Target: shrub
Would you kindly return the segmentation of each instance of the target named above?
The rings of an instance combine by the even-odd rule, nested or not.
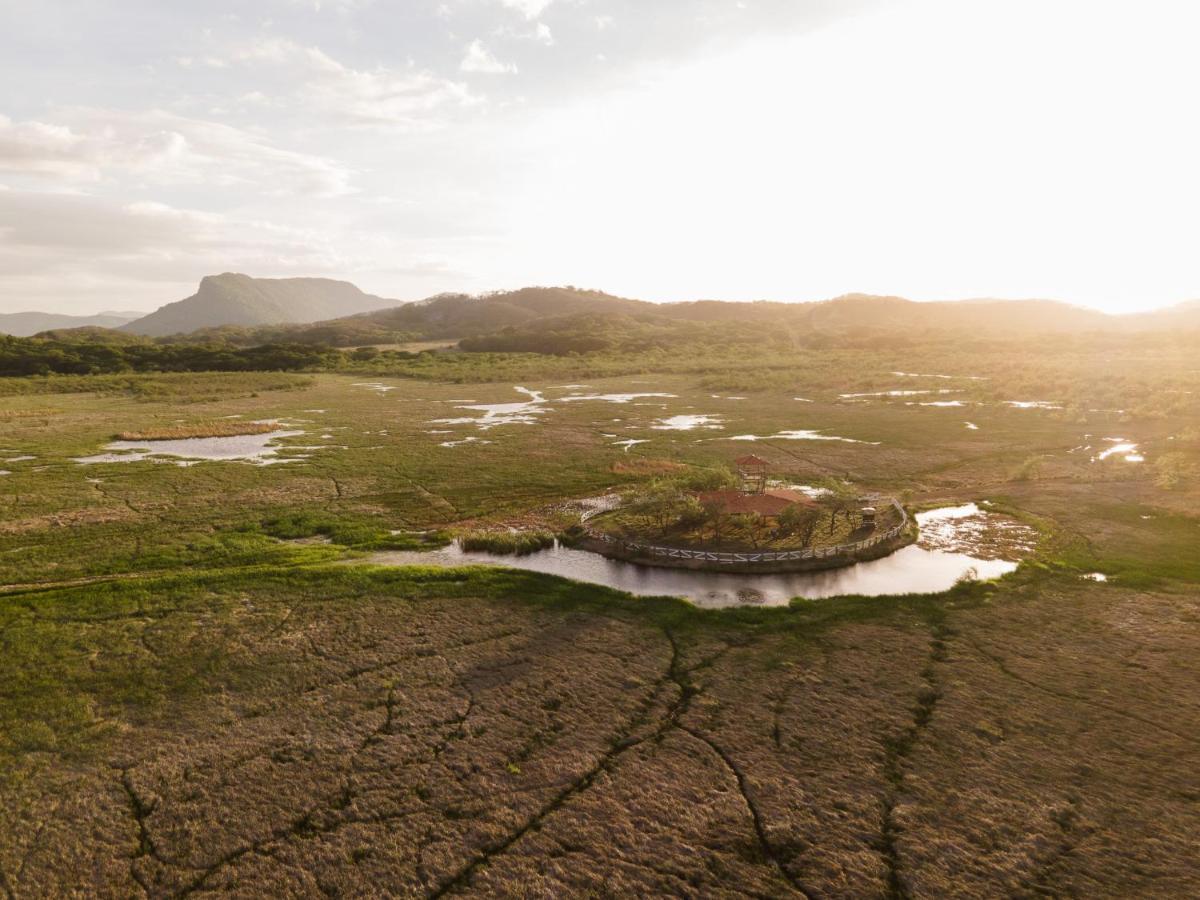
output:
[[[711,468],[696,468],[677,476],[673,479],[681,490],[688,491],[710,491],[735,487],[739,481],[730,468],[724,466]]]
[[[1015,469],[1012,475],[1012,480],[1017,481],[1034,481],[1038,479],[1043,462],[1043,457],[1035,455],[1029,457]]]
[[[1194,469],[1185,453],[1179,452],[1170,452],[1160,457],[1155,464],[1156,477],[1155,482],[1157,487],[1167,490],[1173,490],[1179,488],[1195,474]]]
[[[463,550],[470,552],[487,552],[502,555],[528,555],[554,546],[556,538],[552,532],[545,530],[523,532],[492,532],[484,531],[470,532],[461,536],[459,542]]]

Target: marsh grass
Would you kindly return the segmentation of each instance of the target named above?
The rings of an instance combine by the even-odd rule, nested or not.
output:
[[[252,694],[292,665],[284,658],[253,658],[230,651],[231,636],[267,634],[299,604],[315,615],[342,616],[373,600],[398,607],[447,598],[467,603],[496,601],[551,610],[634,617],[683,637],[772,635],[807,643],[839,624],[888,621],[938,621],[948,603],[962,608],[983,602],[997,591],[996,584],[962,584],[946,594],[844,599],[836,603],[795,600],[790,608],[704,611],[676,598],[644,598],[548,575],[501,568],[330,566],[327,548],[289,547],[256,565],[175,571],[161,576],[15,593],[0,597],[0,677],[6,702],[0,705],[0,763],[29,754],[48,753],[80,761],[120,733],[107,716],[133,723],[144,722],[203,695],[229,690]]]
[[[1200,524],[1195,517],[1148,506],[1099,502],[1088,505],[1087,511],[1090,521],[1085,539],[1064,547],[1057,563],[1076,572],[1101,571],[1108,575],[1111,583],[1130,588],[1151,590],[1166,588],[1171,581],[1200,583]]]
[[[116,439],[124,441],[151,441],[242,436],[266,434],[278,430],[280,426],[276,423],[228,422],[210,422],[191,425],[179,425],[161,428],[154,428],[137,431],[127,431],[116,434]]]
[[[51,417],[62,413],[63,409],[53,408],[33,408],[29,409],[18,409],[0,410],[0,422],[7,422],[21,420]]]
[[[263,522],[261,529],[267,536],[285,541],[299,541],[312,538],[326,538],[332,543],[357,551],[420,551],[436,549],[449,543],[450,538],[446,533],[438,530],[415,532],[394,532],[382,529],[378,524],[352,518],[311,511],[303,511],[274,517]],[[252,526],[244,529],[253,534],[257,529]]]
[[[515,783],[501,802],[541,802],[536,780],[606,753],[641,687],[660,677],[663,691],[646,695],[668,727],[666,691],[678,687],[680,722],[706,730],[743,765],[773,834],[787,834],[784,808],[838,810],[803,837],[816,846],[849,809],[865,810],[848,840],[856,859],[879,829],[877,801],[862,802],[864,777],[902,747],[891,768],[918,776],[903,788],[913,874],[921,846],[975,852],[970,822],[939,833],[926,827],[947,795],[1026,796],[1002,823],[1021,861],[1031,822],[1046,819],[1047,797],[1078,789],[1089,821],[1113,822],[1109,847],[1137,836],[1126,809],[1151,809],[1165,828],[1183,820],[1165,791],[1193,800],[1194,765],[1145,723],[1156,720],[1190,737],[1195,586],[1200,582],[1200,486],[1189,480],[1170,493],[1155,486],[1150,464],[1170,449],[1200,465],[1200,446],[1167,436],[1199,433],[1200,405],[1161,418],[1200,381],[1171,381],[1169,360],[1125,361],[1119,378],[1084,377],[1091,366],[1042,366],[963,351],[900,360],[899,354],[812,352],[757,375],[762,359],[634,356],[609,361],[637,375],[605,383],[606,360],[451,354],[396,364],[393,374],[415,377],[385,397],[353,388],[351,377],[259,374],[31,378],[0,381],[4,407],[62,406],[12,417],[0,445],[39,458],[0,480],[0,809],[16,810],[0,839],[16,859],[35,843],[24,884],[44,894],[90,893],[79,883],[58,891],[47,876],[65,857],[75,873],[151,870],[152,859],[132,859],[138,835],[111,761],[140,755],[156,765],[132,781],[160,806],[147,825],[160,850],[230,846],[220,825],[245,817],[248,838],[296,820],[342,776],[341,748],[360,743],[364,777],[382,780],[354,798],[353,817],[395,811],[394,798],[426,790],[435,830],[468,810],[489,827],[513,811],[487,812],[498,772]],[[1039,553],[1002,581],[962,583],[945,594],[793,601],[790,607],[701,611],[676,598],[645,598],[509,567],[385,568],[351,563],[375,549],[428,549],[459,523],[518,521],[561,527],[546,509],[662,476],[662,468],[720,466],[749,449],[718,437],[804,427],[880,443],[759,442],[754,449],[806,484],[832,478],[887,492],[909,489],[914,507],[990,498],[989,507],[1039,524]],[[288,466],[73,464],[116,431],[135,424],[308,416],[344,448]],[[539,389],[586,380],[591,391],[669,390],[674,408],[727,414],[731,429],[701,441],[647,430],[659,408],[580,403],[560,406],[539,425],[494,429],[491,445],[443,449],[427,424],[464,400],[507,402],[516,383]],[[1009,410],[990,402],[965,413],[889,401],[838,404],[838,392],[899,387],[891,370],[981,374],[980,398],[1081,398],[1090,407],[1136,410],[1115,429],[1081,428],[1069,411]],[[1104,472],[1068,450],[1085,430],[1146,441],[1149,465]],[[686,807],[724,809],[733,779],[687,752],[668,762],[647,795],[716,778],[715,788]],[[483,677],[469,727],[437,728],[465,682]],[[277,765],[261,755],[277,738],[285,759],[329,746],[328,760]],[[98,849],[94,866],[54,851],[67,835]],[[306,828],[279,841],[280,852],[314,860]],[[485,533],[483,550],[512,553],[529,535]],[[1038,481],[1010,481],[1013,468],[1034,454],[1047,459]],[[1191,847],[1183,829],[1153,834],[1154,847]],[[435,769],[457,777],[478,763],[482,782],[433,782]],[[605,432],[651,439],[626,455]],[[413,751],[415,780],[387,764]],[[592,670],[613,688],[608,695],[579,680]],[[718,386],[749,395],[736,403],[710,397]],[[812,892],[882,893],[841,883]],[[424,832],[405,820],[385,841]],[[133,881],[91,893],[136,893]],[[1058,847],[1059,825],[1034,838]],[[1111,575],[1105,586],[1079,578],[1097,570]],[[75,800],[90,777],[95,805]],[[939,686],[948,697],[925,728]],[[595,708],[622,714],[609,725],[594,718]],[[721,843],[743,846],[732,832],[712,832]],[[460,767],[424,765],[439,754]],[[51,812],[66,795],[71,817]],[[1188,873],[1191,859],[1162,862]],[[559,741],[564,754],[538,756]]]
[[[552,532],[545,530],[519,532],[490,532],[482,531],[470,532],[459,538],[462,549],[469,552],[489,552],[495,554],[525,556],[554,546],[556,538]]]
[[[302,375],[274,372],[241,372],[237,373],[172,373],[109,375],[44,375],[15,378],[0,378],[0,397],[43,395],[95,394],[101,396],[129,397],[142,402],[203,403],[257,396],[261,393],[304,390],[313,386],[314,378]]]

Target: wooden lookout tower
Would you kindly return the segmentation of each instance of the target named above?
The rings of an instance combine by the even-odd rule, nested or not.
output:
[[[769,465],[767,461],[753,455],[749,455],[736,459],[735,463],[740,481],[740,490],[745,494],[763,494],[766,490]]]

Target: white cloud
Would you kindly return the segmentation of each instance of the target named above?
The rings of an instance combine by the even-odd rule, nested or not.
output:
[[[374,0],[291,0],[293,6],[307,7],[316,13],[328,11],[345,14],[370,5]]]
[[[411,130],[423,130],[441,125],[446,111],[480,102],[465,85],[414,67],[400,70],[380,66],[367,70],[346,66],[317,47],[307,47],[287,39],[273,38],[256,42],[235,55],[242,62],[268,64],[292,70],[300,86],[294,90],[295,97],[309,107],[348,123]]]
[[[85,148],[82,136],[75,134],[67,127],[40,122],[16,122],[0,114],[0,171],[80,178],[97,178],[98,173]]]
[[[555,0],[500,0],[501,4],[506,7],[517,11],[523,14],[529,19],[535,19],[543,13]]]
[[[61,183],[97,182],[128,175],[154,185],[203,185],[251,187],[262,193],[330,197],[349,193],[350,172],[335,162],[316,156],[281,149],[242,129],[156,110],[133,112],[78,107],[61,112],[64,123],[17,122],[0,115],[0,170],[27,176],[52,178]]]
[[[535,42],[547,46],[552,46],[556,43],[553,33],[549,26],[540,21],[524,27],[515,27],[505,26],[497,29],[493,34],[506,39]]]
[[[154,306],[186,295],[202,275],[229,270],[250,270],[259,274],[290,275],[343,272],[349,262],[335,250],[329,237],[312,230],[278,225],[258,219],[175,208],[158,202],[123,203],[89,195],[10,191],[0,193],[0,292],[20,306],[45,305],[61,311],[95,309],[105,305]]]
[[[310,233],[249,220],[234,221],[222,214],[180,209],[156,201],[125,203],[85,194],[68,194],[10,190],[0,200],[0,247],[9,252],[17,248],[35,252],[49,249],[91,254],[98,258],[115,253],[126,259],[147,255],[184,255],[200,251],[223,259],[232,254],[239,258],[265,252],[277,258],[308,257],[313,263],[329,259],[329,254],[315,245]]]
[[[468,47],[465,55],[460,65],[462,71],[471,73],[502,74],[515,73],[517,69],[516,65],[500,62],[484,45],[481,40],[475,39]]]
[[[285,38],[273,37],[257,40],[243,47],[234,54],[235,58],[244,61],[260,61],[281,64],[304,53],[306,49],[295,42]]]
[[[322,219],[320,226],[282,225],[253,214],[207,212],[150,201],[128,203],[91,195],[0,190],[0,311],[36,308],[79,313],[111,308],[148,310],[191,294],[202,276],[236,270],[260,277],[321,276],[351,278],[367,290],[385,296],[416,298],[449,288],[481,290],[486,284],[468,283],[457,268],[455,247],[422,237],[402,238],[381,229]]]

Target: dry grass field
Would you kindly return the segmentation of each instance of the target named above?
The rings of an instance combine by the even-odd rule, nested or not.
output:
[[[23,750],[6,779],[0,869],[11,896],[364,895],[410,895],[1190,896],[1200,890],[1195,839],[1200,613],[1195,596],[1025,579],[950,595],[718,616],[517,573],[327,571],[56,591],[10,602],[3,628],[41,647],[41,684],[20,683],[58,730],[20,735]]]

